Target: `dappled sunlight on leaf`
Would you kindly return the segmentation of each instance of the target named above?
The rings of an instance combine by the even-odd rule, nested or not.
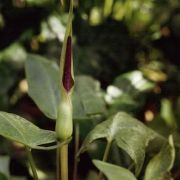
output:
[[[79,154],[85,151],[93,141],[98,140],[96,139],[104,138],[108,141],[112,141],[114,140],[117,145],[125,151],[126,151],[135,163],[136,166],[135,171],[136,176],[140,173],[142,166],[144,162],[146,147],[147,147],[149,142],[154,139],[156,138],[163,142],[164,140],[163,138],[152,130],[147,127],[142,123],[132,117],[124,112],[120,112],[115,115],[109,119],[99,124],[89,133],[82,146],[79,152]]]

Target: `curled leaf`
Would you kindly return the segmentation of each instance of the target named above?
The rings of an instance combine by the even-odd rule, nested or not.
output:
[[[147,166],[145,173],[145,175],[144,180],[155,180],[153,179],[162,180],[168,180],[172,179],[170,176],[170,171],[172,168],[174,163],[175,157],[175,151],[173,139],[172,135],[170,135],[169,138],[169,142],[168,142],[162,147],[160,152],[152,158]]]

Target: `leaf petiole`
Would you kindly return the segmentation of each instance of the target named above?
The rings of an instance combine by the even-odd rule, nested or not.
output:
[[[31,149],[30,148],[26,146],[26,149],[27,155],[30,165],[33,175],[34,180],[39,180],[36,169],[34,160],[32,156]]]
[[[107,161],[109,154],[112,142],[111,140],[108,140],[106,146],[103,157],[103,160],[101,161],[106,162]],[[101,180],[103,176],[102,172],[100,170],[98,177],[99,180]]]

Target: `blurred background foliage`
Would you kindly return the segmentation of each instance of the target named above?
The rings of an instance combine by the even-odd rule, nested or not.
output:
[[[165,136],[174,133],[175,140],[180,143],[179,129],[180,125],[180,18],[180,0],[174,0],[79,0],[75,0],[73,27],[74,61],[75,75],[88,75],[99,81],[101,94],[107,106],[103,116],[107,116],[121,110],[131,113],[149,126]],[[33,53],[38,54],[52,61],[58,62],[67,20],[68,4],[67,2],[63,8],[60,4],[58,0],[4,0],[0,2],[0,110],[4,110],[17,113],[30,118],[36,124],[44,128],[50,129],[54,129],[54,122],[44,120],[46,119],[37,107],[27,95],[27,84],[24,69],[24,64],[29,53]],[[20,176],[30,176],[23,161],[25,157],[23,153],[23,147],[17,144],[12,144],[1,139],[1,144],[0,153],[3,155],[9,155],[12,159],[6,158],[10,165],[10,170],[12,174]],[[40,169],[48,169],[50,172],[54,166],[51,154],[46,152],[43,155],[38,152],[34,152],[38,157],[38,164]],[[81,141],[87,133],[101,119],[95,116],[94,120],[85,121],[81,120],[80,123],[82,132]],[[101,151],[97,151],[97,146],[94,145],[88,155],[84,155],[87,162],[86,169],[80,162],[81,172],[82,176],[87,173],[92,165],[87,159],[94,154],[101,156]],[[180,177],[180,152],[177,148],[176,162],[172,171],[174,178]],[[42,157],[50,160],[49,165],[44,166],[41,162]],[[23,167],[17,174],[17,164]],[[120,160],[127,162],[127,159]],[[0,164],[4,161],[0,160]]]

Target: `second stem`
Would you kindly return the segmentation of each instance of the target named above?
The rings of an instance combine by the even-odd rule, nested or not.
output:
[[[105,162],[107,161],[109,154],[112,141],[107,141],[107,143],[104,153],[102,161]],[[101,180],[103,177],[103,175],[101,171],[100,170],[98,177],[99,180]]]

